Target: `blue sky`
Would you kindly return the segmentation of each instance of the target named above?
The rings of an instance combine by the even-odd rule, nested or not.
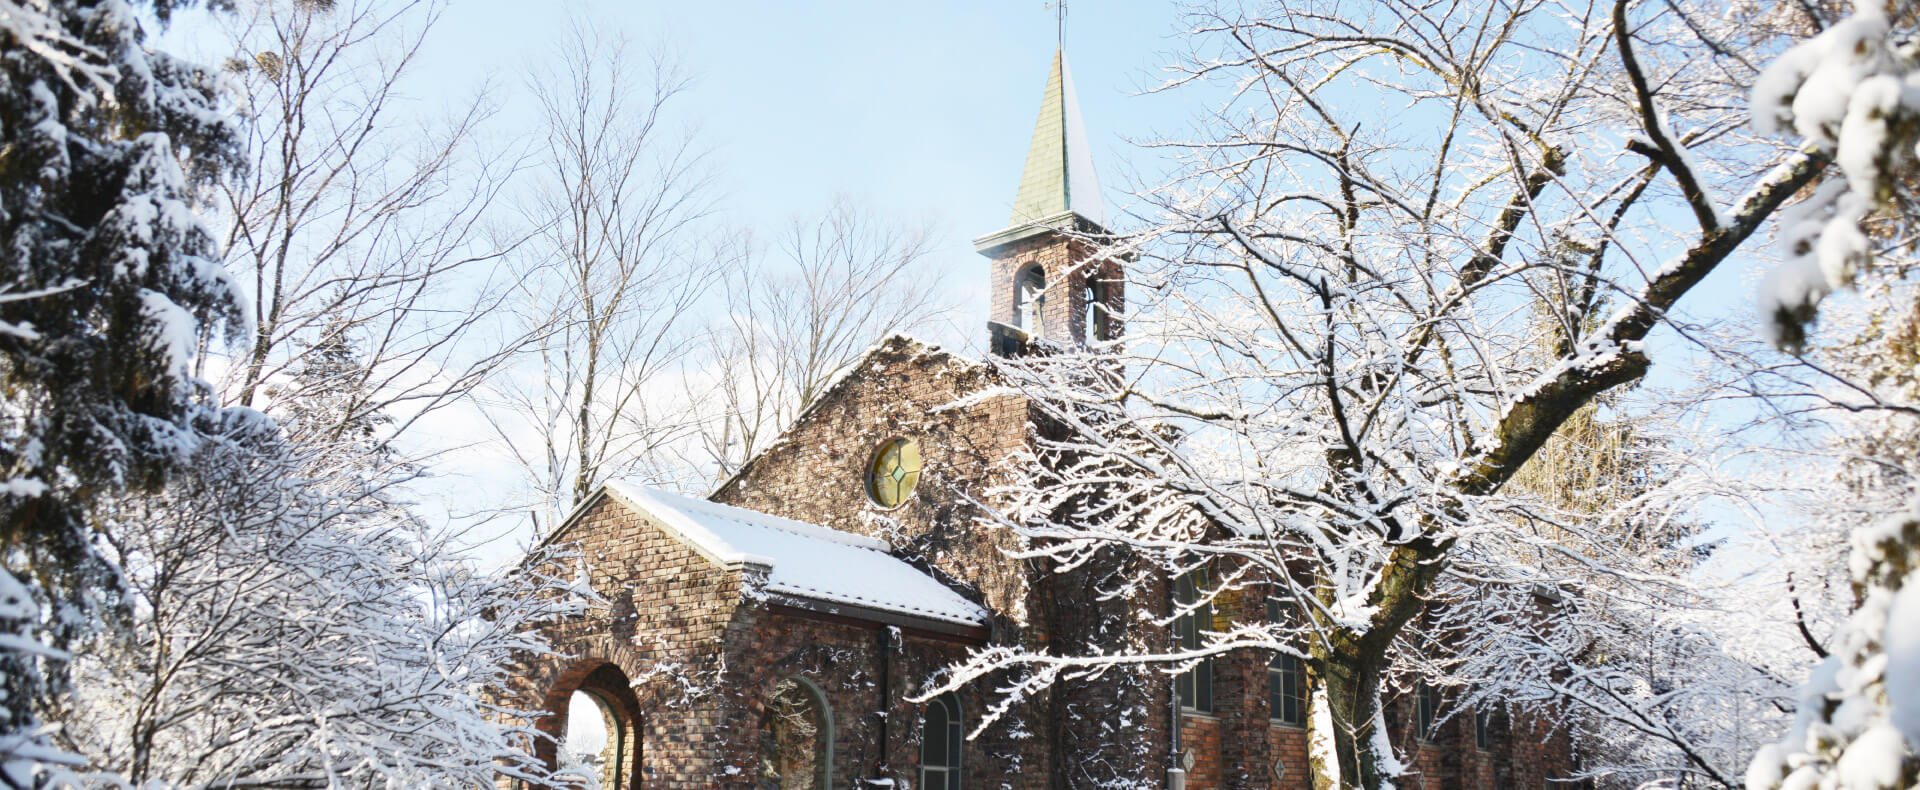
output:
[[[680,114],[712,155],[727,225],[775,233],[789,218],[818,212],[837,196],[847,196],[887,220],[926,223],[935,231],[933,257],[960,308],[955,326],[928,338],[948,345],[977,346],[984,332],[986,267],[969,240],[1005,227],[1056,41],[1054,15],[1041,0],[936,3],[865,0],[828,3],[759,2],[701,3],[599,0],[454,0],[433,34],[412,88],[426,115],[441,100],[452,106],[489,83],[504,107],[490,142],[507,146],[535,130],[526,81],[566,38],[572,18],[629,38],[637,49],[672,51],[694,82]],[[1071,3],[1064,43],[1111,218],[1124,212],[1130,172],[1159,170],[1160,161],[1131,142],[1183,135],[1207,98],[1194,90],[1143,96],[1182,46],[1180,9],[1173,2],[1083,2]],[[1745,255],[1713,276],[1682,304],[1689,317],[1750,315],[1755,268]],[[1686,370],[1692,351],[1663,337],[1656,340],[1656,381]]]
[[[928,223],[936,232],[935,257],[962,308],[961,331],[984,319],[985,267],[968,240],[1002,228],[1007,221],[1055,43],[1054,14],[1039,0],[995,0],[975,3],[601,2],[553,3],[551,12],[529,13],[526,0],[455,0],[434,35],[422,77],[461,95],[490,77],[506,102],[505,128],[526,112],[524,74],[567,36],[568,10],[603,30],[619,31],[641,48],[674,51],[695,82],[682,109],[714,156],[726,213],[746,227],[777,229],[793,216],[817,211],[843,194],[893,220]],[[1137,95],[1170,59],[1181,16],[1173,3],[1070,3],[1064,40],[1098,169],[1113,211],[1122,207],[1128,162],[1144,159],[1127,140],[1174,133],[1189,126],[1191,97]],[[955,344],[972,338],[935,338]]]

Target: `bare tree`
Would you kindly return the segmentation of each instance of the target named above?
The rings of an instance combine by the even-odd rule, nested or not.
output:
[[[289,373],[317,350],[349,343],[366,364],[352,369],[358,382],[308,382],[364,398],[338,413],[351,422],[376,413],[391,417],[396,435],[421,415],[466,396],[522,339],[491,336],[493,318],[504,296],[498,262],[515,241],[488,238],[484,226],[516,165],[500,152],[481,152],[477,137],[493,110],[484,95],[458,105],[448,125],[437,131],[405,97],[423,44],[447,7],[445,0],[253,0],[227,21],[232,57],[228,60],[250,116],[245,142],[249,166],[221,184],[228,264],[252,295],[253,336],[226,376],[225,397],[231,403],[278,412],[279,405],[306,397]]]
[[[1643,379],[1652,364],[1647,343],[1689,293],[1828,166],[1824,150],[1773,146],[1746,133],[1743,97],[1772,26],[1750,24],[1759,10],[1686,2],[1349,3],[1331,1],[1206,8],[1193,15],[1193,54],[1174,83],[1213,86],[1227,93],[1196,139],[1166,145],[1184,158],[1183,178],[1146,196],[1157,213],[1152,227],[1109,254],[1138,253],[1126,346],[1103,356],[1068,354],[1002,365],[1064,431],[1015,465],[1028,479],[1010,488],[1000,518],[1035,541],[1029,555],[1072,567],[1114,549],[1136,558],[1135,596],[1166,589],[1168,577],[1209,567],[1221,593],[1277,595],[1285,601],[1283,623],[1236,623],[1185,649],[1144,640],[1122,655],[983,651],[930,695],[1002,668],[1028,676],[1010,694],[1136,662],[1190,669],[1200,658],[1242,648],[1294,653],[1310,670],[1310,765],[1317,786],[1388,787],[1404,769],[1387,727],[1387,693],[1410,682],[1429,652],[1469,649],[1430,615],[1472,612],[1468,625],[1547,623],[1627,601],[1651,607],[1686,593],[1682,581],[1632,551],[1657,548],[1615,528],[1626,521],[1568,511],[1510,484],[1541,448],[1599,396]],[[1740,780],[1721,763],[1689,756],[1681,767],[1706,781],[1733,787]],[[1542,323],[1530,307],[1542,283],[1566,283],[1558,312]],[[1543,610],[1535,586],[1564,600]]]
[[[717,265],[704,258],[695,233],[711,210],[703,157],[686,133],[674,127],[672,109],[687,81],[670,60],[657,56],[642,68],[632,60],[626,41],[595,32],[578,22],[554,72],[532,82],[543,113],[544,145],[535,164],[538,184],[523,210],[537,231],[524,250],[525,273],[517,287],[519,314],[529,331],[548,329],[522,352],[511,372],[493,390],[501,409],[490,413],[494,430],[523,469],[541,510],[557,516],[612,477],[646,473],[640,471],[661,456],[661,449],[691,436],[696,427],[691,409],[667,378],[690,352],[697,327],[693,309],[720,275]]]
[[[953,306],[941,300],[941,274],[927,265],[928,233],[923,229],[891,226],[842,198],[816,218],[795,220],[770,253],[747,246],[734,252],[744,263],[725,268],[726,323],[711,330],[710,341],[714,357],[706,374],[717,380],[718,412],[705,419],[701,437],[706,459],[722,478],[733,473],[802,412],[878,338],[891,333],[929,328],[949,318]]]

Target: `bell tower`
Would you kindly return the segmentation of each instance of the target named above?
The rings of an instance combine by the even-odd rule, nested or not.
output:
[[[1048,348],[1079,348],[1118,337],[1118,315],[1124,304],[1123,275],[1118,260],[1096,260],[1097,238],[1106,235],[1105,212],[1069,70],[1062,51],[1056,49],[1008,228],[974,239],[975,250],[989,259],[990,292],[989,325],[991,353],[1012,356]]]

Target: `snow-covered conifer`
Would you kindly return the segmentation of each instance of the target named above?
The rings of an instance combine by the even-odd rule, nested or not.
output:
[[[0,530],[6,568],[31,588],[38,605],[12,611],[7,620],[32,613],[38,641],[61,645],[84,633],[94,613],[109,605],[118,582],[110,565],[99,560],[88,510],[95,499],[121,487],[152,489],[197,452],[204,431],[222,418],[205,404],[206,386],[189,376],[189,360],[208,334],[238,330],[244,310],[195,207],[196,183],[233,162],[234,118],[221,107],[216,74],[148,48],[142,28],[143,7],[165,16],[174,3],[130,3],[123,0],[9,0],[0,8],[0,255],[0,409]],[[5,699],[0,704],[0,734],[30,726],[31,706],[51,678],[30,653],[0,652]]]

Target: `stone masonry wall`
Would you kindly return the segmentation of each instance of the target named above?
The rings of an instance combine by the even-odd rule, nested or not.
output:
[[[1084,290],[1089,279],[1101,285],[1106,306],[1116,316],[1125,308],[1124,275],[1119,261],[1103,261],[1098,264],[1073,265],[1089,258],[1094,249],[1091,244],[1052,233],[1045,233],[1016,241],[996,250],[989,266],[989,320],[1013,325],[1014,284],[1016,277],[1030,266],[1039,265],[1046,278],[1046,311],[1042,317],[1048,339],[1068,344],[1084,337],[1086,313],[1084,302]],[[1115,320],[1111,331],[1117,333],[1119,323]]]
[[[539,661],[520,676],[515,702],[554,712],[536,725],[556,739],[565,729],[568,697],[590,673],[610,664],[634,687],[639,714],[630,731],[636,736],[627,753],[636,755],[644,788],[705,788],[713,756],[704,744],[722,721],[712,691],[720,666],[720,646],[741,596],[743,573],[728,571],[700,555],[613,496],[603,496],[589,505],[557,541],[575,545],[589,569],[594,589],[610,606],[591,615],[550,628],[547,635],[562,656]]]
[[[1004,634],[1024,630],[1028,591],[1026,565],[1007,558],[1003,550],[1016,544],[1010,533],[977,529],[980,512],[965,499],[1000,481],[995,466],[1025,446],[1029,403],[1017,394],[970,397],[996,384],[986,366],[899,336],[888,339],[847,377],[849,385],[832,389],[778,441],[713,494],[715,501],[888,540],[906,561],[925,567],[1007,619],[998,626]],[[917,488],[908,502],[889,510],[873,502],[865,478],[881,443],[898,436],[914,439],[923,457],[923,471]]]

